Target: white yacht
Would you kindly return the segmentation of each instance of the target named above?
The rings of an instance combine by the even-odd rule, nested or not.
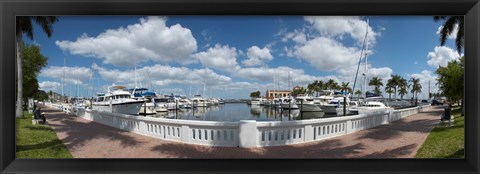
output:
[[[166,96],[164,97],[168,99],[166,105],[167,105],[167,109],[170,110],[175,110],[179,108],[179,106],[177,106],[177,99],[173,94],[169,96],[168,95],[164,95]]]
[[[334,91],[330,90],[321,90],[318,97],[314,97],[314,103],[318,105],[325,105],[329,104],[332,99],[334,99]]]
[[[134,99],[140,100],[144,100],[145,102],[140,110],[139,114],[147,115],[156,114],[156,107],[154,98],[156,97],[155,93],[153,92],[149,92],[147,88],[132,88],[134,89],[130,89],[129,91]]]
[[[349,109],[353,112],[358,112],[358,114],[365,114],[380,113],[391,110],[394,108],[386,106],[384,103],[377,101],[366,101],[366,102],[359,106],[355,108],[353,108]]]
[[[205,99],[202,97],[200,96],[202,95],[195,95],[193,99],[192,97],[192,102],[194,107],[208,107],[210,102]]]
[[[295,101],[298,106],[302,111],[313,112],[321,112],[322,110],[319,106],[315,104],[313,97],[307,96],[297,96],[295,99]]]
[[[179,101],[179,107],[183,109],[188,109],[193,107],[193,105],[192,101],[191,101],[185,96],[180,96]]]
[[[291,97],[287,97],[285,98],[280,98],[280,104],[282,109],[297,109],[299,108],[295,101],[295,99]]]
[[[250,103],[250,105],[260,105],[261,101],[261,98],[251,98]]]
[[[156,112],[167,112],[168,110],[167,103],[168,105],[168,98],[163,98],[165,97],[159,98],[158,97],[154,99],[156,107],[154,108],[156,108]]]
[[[336,93],[333,98],[333,100],[332,98],[328,104],[319,105],[325,113],[328,114],[332,114],[343,115],[343,109],[344,103],[347,111],[348,111],[350,107],[350,98],[347,96],[350,96],[346,93],[344,93],[336,92]],[[348,112],[347,115],[351,114],[355,114],[353,113]],[[341,111],[342,112],[337,112],[337,111]]]
[[[124,86],[112,86],[113,91],[109,91],[105,94],[98,94],[96,99],[92,104],[92,109],[94,110],[110,112],[117,113],[133,115],[138,115],[145,101],[141,100],[132,99],[131,94],[127,91],[126,91]]]

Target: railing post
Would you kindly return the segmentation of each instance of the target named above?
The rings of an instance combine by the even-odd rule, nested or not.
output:
[[[348,134],[352,132],[353,132],[352,121],[351,120],[347,120],[346,123],[346,134]]]
[[[185,143],[189,143],[190,141],[190,130],[188,125],[182,125],[181,128],[181,141]]]
[[[314,130],[312,125],[305,125],[304,130],[305,131],[304,134],[305,135],[304,138],[304,142],[306,142],[313,141],[314,139]]]
[[[254,120],[240,120],[239,125],[239,147],[257,147],[258,138],[257,135],[258,130],[256,121]]]

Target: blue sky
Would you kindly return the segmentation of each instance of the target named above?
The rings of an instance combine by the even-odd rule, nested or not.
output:
[[[449,61],[457,59],[459,55],[454,48],[454,36],[450,37],[445,46],[440,46],[438,32],[442,22],[434,22],[432,16],[408,17],[378,16],[366,17],[346,16],[342,17],[266,16],[175,16],[158,17],[135,16],[89,17],[61,16],[59,21],[54,24],[54,32],[51,38],[47,38],[38,27],[34,26],[34,40],[24,39],[27,43],[40,45],[42,52],[48,59],[48,64],[39,75],[39,84],[42,90],[61,92],[65,58],[66,66],[64,94],[76,96],[78,87],[78,95],[88,97],[103,91],[113,83],[130,87],[135,87],[135,68],[137,76],[137,85],[149,88],[157,92],[168,94],[172,93],[189,95],[204,94],[211,97],[232,98],[248,98],[251,91],[259,90],[264,94],[267,89],[287,89],[294,86],[305,86],[315,80],[335,79],[338,83],[349,82],[352,87],[368,21],[368,78],[375,76],[382,78],[385,84],[392,74],[397,74],[407,79],[413,77],[420,78],[423,88],[420,97],[427,97],[429,80],[432,92],[437,92],[434,70],[440,65],[445,65]],[[363,79],[357,81],[356,89],[360,89]],[[364,72],[363,63],[359,74]],[[374,87],[366,87],[370,91]]]

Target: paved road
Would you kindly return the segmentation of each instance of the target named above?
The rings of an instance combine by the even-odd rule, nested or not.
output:
[[[250,148],[226,147],[213,147],[197,145],[192,145],[156,139],[103,125],[47,108],[41,110],[46,113],[47,121],[75,158],[410,158],[414,156],[425,140],[429,133],[439,122],[440,116],[443,110],[443,106],[434,106],[429,110],[392,123],[334,138],[302,144],[272,147]]]

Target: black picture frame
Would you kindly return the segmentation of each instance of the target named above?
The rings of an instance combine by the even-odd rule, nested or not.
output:
[[[323,0],[174,0],[70,0],[66,1],[56,0],[0,0],[1,23],[0,36],[1,40],[0,53],[0,153],[0,172],[5,173],[136,173],[473,173],[479,173],[479,108],[479,75],[480,8],[479,0]],[[465,159],[307,159],[303,160],[281,159],[15,159],[15,34],[15,15],[362,15],[465,15],[465,63],[465,107],[466,111],[465,124]]]

